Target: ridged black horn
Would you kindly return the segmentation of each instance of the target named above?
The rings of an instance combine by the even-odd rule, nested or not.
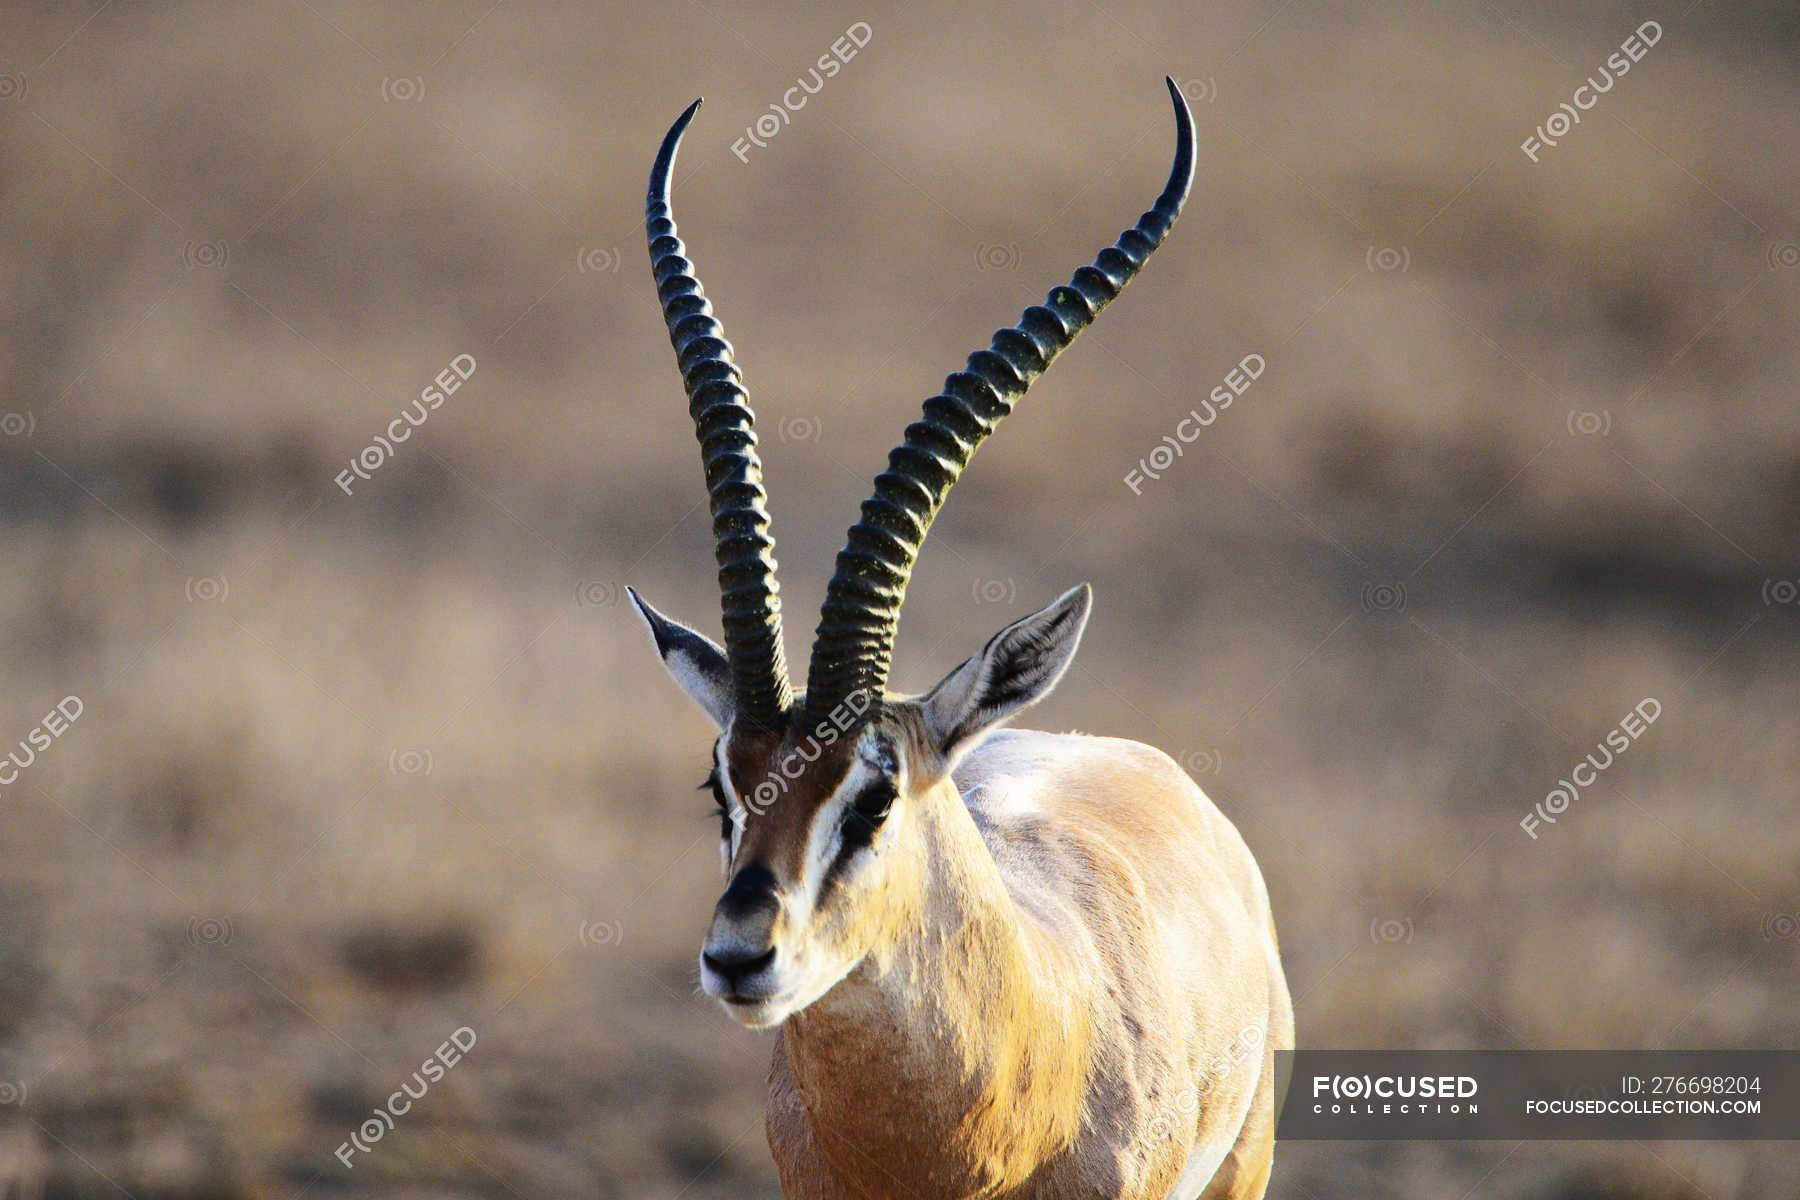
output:
[[[753,427],[754,419],[732,349],[712,311],[676,231],[669,203],[670,178],[679,141],[701,103],[698,99],[676,121],[664,139],[651,173],[646,206],[646,226],[652,270],[696,427],[710,498],[722,601],[724,643],[730,665],[738,718],[772,731],[780,728],[792,703],[783,647],[774,548]]]
[[[978,447],[1023,397],[1030,385],[1137,273],[1174,223],[1190,190],[1194,167],[1194,139],[1191,113],[1177,85],[1167,79],[1177,127],[1176,153],[1168,182],[1151,209],[1090,265],[1077,270],[1069,284],[1052,290],[1044,305],[1027,308],[1018,326],[998,331],[987,349],[972,353],[964,370],[948,376],[943,393],[926,400],[922,419],[909,426],[847,536],[825,599],[810,662],[806,700],[809,720],[822,720],[840,703],[860,690],[878,705],[884,692],[902,602],[920,546],[945,497]]]

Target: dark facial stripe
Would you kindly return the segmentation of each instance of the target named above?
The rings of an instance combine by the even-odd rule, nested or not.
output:
[[[847,805],[841,828],[839,849],[828,867],[823,884],[829,887],[841,875],[855,854],[870,847],[896,797],[894,781],[889,778],[881,778],[870,783]]]
[[[716,805],[715,814],[721,822],[721,840],[729,840],[733,824],[726,795],[716,766],[699,788],[703,791],[710,790]]]

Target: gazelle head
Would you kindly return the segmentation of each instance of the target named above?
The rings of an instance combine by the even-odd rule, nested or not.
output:
[[[947,779],[959,756],[996,725],[1046,695],[1069,666],[1088,616],[1091,595],[1085,583],[1003,630],[923,696],[890,696],[885,687],[901,603],[922,542],[949,490],[977,448],[1053,360],[1131,280],[1171,227],[1188,193],[1193,173],[1193,130],[1187,105],[1171,79],[1178,145],[1169,181],[1151,209],[1099,256],[969,359],[905,432],[840,551],[817,628],[804,695],[794,695],[786,671],[775,561],[751,411],[733,352],[701,289],[670,213],[669,188],[675,153],[698,100],[670,128],[653,167],[646,206],[652,269],[699,438],[710,497],[722,601],[724,646],[663,615],[631,591],[667,671],[719,728],[706,785],[719,805],[726,889],[716,906],[701,955],[702,986],[746,1026],[774,1025],[811,1004],[892,940],[932,867],[920,835],[936,804],[960,803]]]

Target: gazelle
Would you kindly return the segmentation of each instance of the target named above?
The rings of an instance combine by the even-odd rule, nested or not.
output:
[[[768,1140],[789,1198],[1175,1198],[1263,1196],[1273,1152],[1274,1050],[1292,1047],[1292,1015],[1264,882],[1239,833],[1167,755],[1133,741],[997,728],[1049,692],[1068,667],[1090,613],[1087,584],[1003,629],[923,696],[891,695],[885,687],[902,598],[926,531],[967,461],[1043,370],[1134,276],[1171,227],[1192,184],[1193,121],[1179,89],[1169,80],[1179,136],[1168,185],[1134,227],[951,376],[891,456],[835,564],[802,696],[788,684],[766,498],[743,380],[680,240],[668,206],[672,165],[698,101],[669,130],[651,172],[646,222],[653,270],[702,448],[723,601],[723,648],[632,595],[670,675],[718,726],[708,784],[719,805],[726,881],[699,956],[702,987],[745,1027],[778,1027],[769,1079]]]

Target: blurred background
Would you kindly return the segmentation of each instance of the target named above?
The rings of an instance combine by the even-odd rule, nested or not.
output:
[[[698,459],[642,247],[643,181],[668,122],[704,93],[678,172],[676,213],[753,390],[779,543],[792,656],[802,663],[832,558],[889,447],[949,370],[1131,223],[1163,183],[1173,142],[1164,73],[1194,100],[1201,174],[1173,239],[977,458],[922,555],[897,652],[896,687],[925,688],[1002,625],[1088,579],[1098,603],[1077,668],[1027,724],[1135,737],[1174,754],[1243,831],[1268,876],[1304,1048],[1800,1048],[1800,736],[1800,209],[1800,20],[1790,5],[1305,4],[630,6],[443,1],[83,4],[13,5],[0,49],[0,506],[6,549],[0,791],[0,1197],[776,1197],[761,1103],[770,1039],[733,1026],[697,991],[694,958],[719,879],[705,775],[711,728],[662,675],[623,586],[712,631],[718,602]],[[1795,1144],[1282,1144],[1271,1197],[1690,1198],[1793,1196]],[[1597,781],[1528,831],[1520,822],[1646,697],[1662,714]],[[340,1153],[376,1107],[460,1028],[469,1051],[377,1143]],[[1249,354],[1267,368],[1190,443],[1176,425]],[[1558,108],[1632,36],[1640,58],[1587,110]],[[470,377],[434,408],[418,397],[455,360]],[[398,445],[377,442],[404,411],[424,420]]]

